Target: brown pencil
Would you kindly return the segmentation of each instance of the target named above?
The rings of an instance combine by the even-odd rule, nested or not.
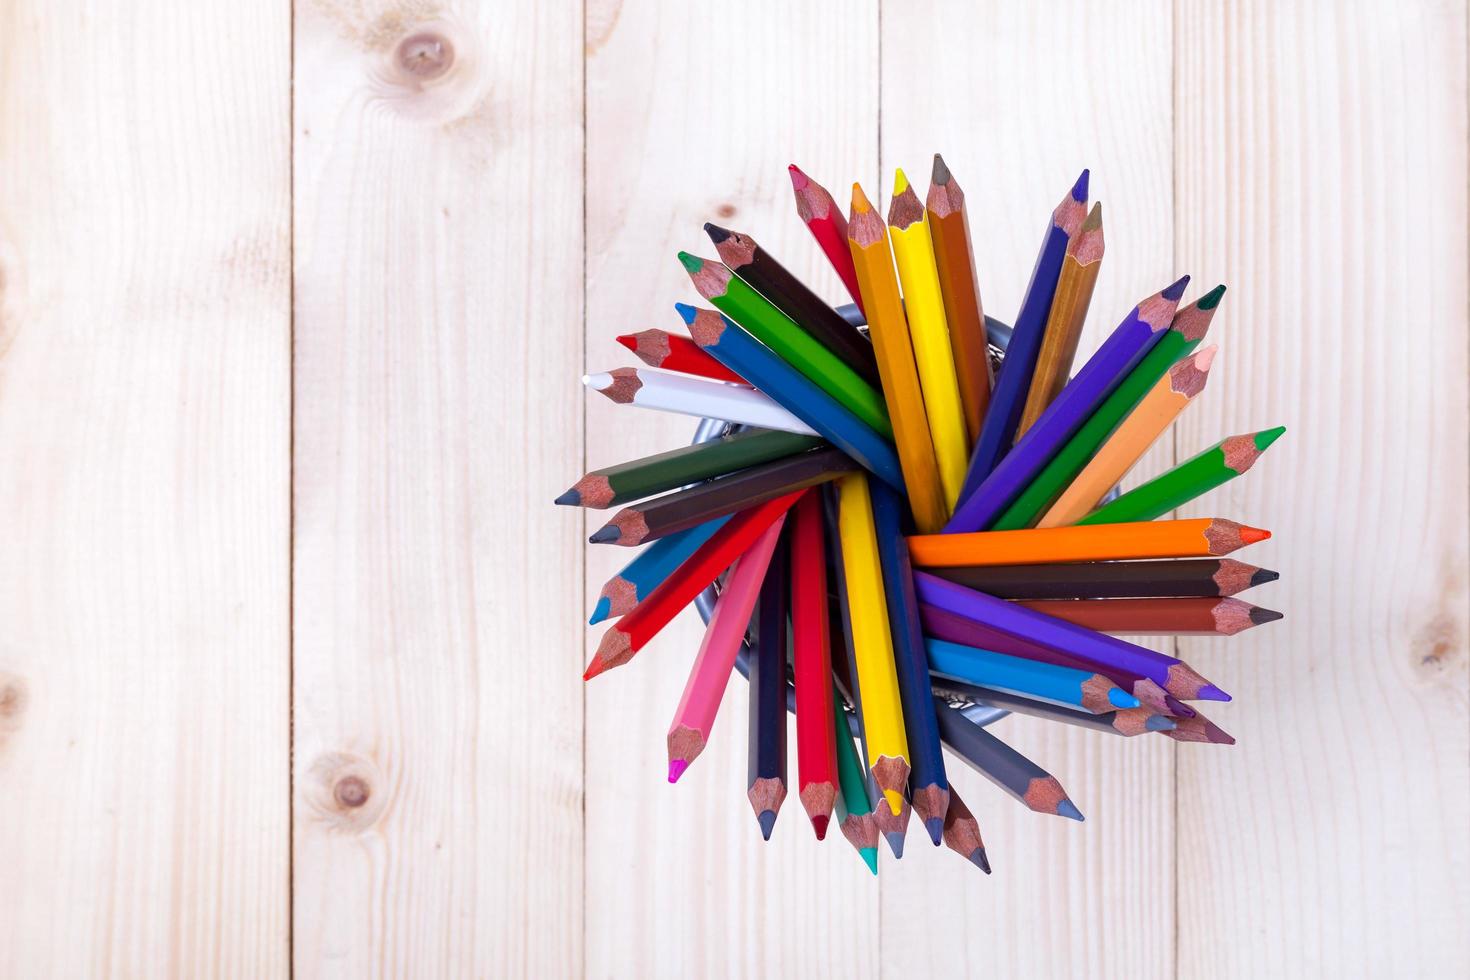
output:
[[[988,875],[991,871],[978,823],[955,789],[951,784],[947,811],[944,820],[943,840],[946,845],[966,858]]]
[[[1054,599],[1212,597],[1230,596],[1279,579],[1279,573],[1230,558],[1208,558],[1148,561],[1121,561],[954,567],[935,569],[935,575],[1004,599]]]
[[[1196,711],[1193,717],[1176,719],[1176,728],[1161,733],[1176,741],[1192,743],[1203,743],[1233,745],[1236,741],[1234,738]]]
[[[977,440],[989,400],[992,380],[987,336],[971,241],[964,193],[938,153],[934,157],[931,185],[926,198],[926,210],[954,359],[969,445]]]
[[[1281,619],[1282,613],[1256,606],[1235,598],[1121,598],[1123,599],[1027,600],[1020,604],[1037,611],[1096,631],[1124,635],[1174,634],[1179,635],[1232,635],[1255,626]]]
[[[1104,247],[1101,204],[1097,203],[1067,247],[1031,383],[1015,437],[1017,441],[1056,398],[1068,380],[1100,268]]]

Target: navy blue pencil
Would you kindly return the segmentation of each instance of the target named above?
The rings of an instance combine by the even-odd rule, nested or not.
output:
[[[1026,400],[1068,243],[1085,219],[1089,172],[1084,170],[1069,193],[1054,210],[1032,276],[1015,321],[1009,343],[958,500],[962,504],[990,473],[1011,447]]]
[[[676,308],[688,326],[692,339],[704,350],[829,440],[880,479],[902,492],[904,484],[896,451],[890,443],[800,372],[752,337],[734,322],[716,311],[676,303]]]
[[[929,672],[907,546],[902,526],[903,504],[896,494],[882,486],[872,487],[872,505],[891,633],[893,638],[895,664],[911,767],[910,800],[936,847],[942,843],[945,816],[948,809],[949,788],[930,685]]]
[[[1057,780],[1042,768],[978,725],[972,722],[944,699],[935,697],[935,704],[942,738],[946,746],[974,769],[1033,811],[1081,821],[1083,816]]]
[[[788,627],[788,588],[789,534],[782,533],[773,552],[758,598],[756,617],[756,648],[749,662],[749,686],[748,797],[757,818],[763,838],[769,840],[780,808],[787,794],[786,662]]]

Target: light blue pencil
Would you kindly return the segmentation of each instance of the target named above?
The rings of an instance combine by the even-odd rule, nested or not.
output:
[[[1139,700],[1100,674],[1016,657],[942,640],[929,638],[926,643],[930,668],[933,672],[973,684],[1036,699],[1061,706],[1081,708],[1094,714],[1139,707]]]
[[[626,614],[664,580],[729,519],[728,515],[656,540],[640,553],[603,586],[600,596],[588,625]]]

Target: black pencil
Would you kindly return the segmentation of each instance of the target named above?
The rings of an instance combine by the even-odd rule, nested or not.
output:
[[[1278,573],[1229,558],[1086,562],[1058,564],[1031,564],[933,568],[934,575],[1004,599],[1223,597],[1279,579]]]

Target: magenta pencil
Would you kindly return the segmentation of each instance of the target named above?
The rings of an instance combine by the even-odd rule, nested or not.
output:
[[[711,617],[667,736],[669,762],[668,781],[674,783],[702,751],[709,736],[785,519],[783,513],[735,563]]]

